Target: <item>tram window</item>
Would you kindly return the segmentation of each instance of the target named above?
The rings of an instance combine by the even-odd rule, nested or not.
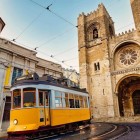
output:
[[[65,97],[64,96],[65,107],[69,107],[68,94],[69,93],[64,93]]]
[[[75,95],[75,106],[76,108],[80,108],[79,101],[79,96],[77,95]]]
[[[59,108],[60,107],[62,107],[62,99],[61,92],[57,91],[55,91],[55,106]]]
[[[56,107],[62,107],[62,103],[61,98],[55,98],[55,103]]]
[[[43,92],[39,92],[39,106],[44,106],[43,97]]]
[[[13,108],[20,108],[21,106],[21,89],[17,89],[13,91]]]
[[[23,90],[23,106],[26,107],[32,107],[36,106],[36,97],[35,92],[36,94],[36,89],[34,88],[26,88],[24,89]]]
[[[39,89],[39,106],[44,106],[45,103],[45,106],[49,106],[49,95],[47,91],[40,91]]]
[[[85,106],[83,107],[88,108],[87,99],[87,97],[84,97],[84,104]]]
[[[61,97],[61,92],[57,91],[55,91],[55,97]]]
[[[45,92],[45,95],[46,99],[45,97],[46,106],[49,106],[49,96],[48,92]]]
[[[74,98],[73,94],[69,94],[69,98],[70,108],[75,108],[74,99]]]
[[[62,103],[63,107],[69,107],[68,97],[68,93],[62,93]]]
[[[80,104],[80,108],[84,108],[83,96],[79,96]]]

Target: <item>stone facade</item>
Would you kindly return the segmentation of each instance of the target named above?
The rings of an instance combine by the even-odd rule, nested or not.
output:
[[[97,10],[86,15],[83,13],[79,15],[78,20],[78,40],[79,54],[80,76],[80,84],[81,88],[87,88],[90,95],[91,103],[91,115],[95,118],[115,117],[126,116],[132,116],[140,114],[140,103],[137,102],[140,100],[140,87],[139,89],[140,81],[140,32],[139,28],[140,22],[140,0],[131,0],[131,5],[133,13],[135,24],[136,26],[136,30],[133,29],[125,32],[118,35],[115,35],[114,23],[112,19],[103,4],[99,4]]]

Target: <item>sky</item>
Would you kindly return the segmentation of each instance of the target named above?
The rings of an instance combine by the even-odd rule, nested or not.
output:
[[[0,16],[6,24],[5,28],[3,30],[0,36],[1,37],[11,40],[15,39],[15,42],[29,49],[35,50],[35,47],[37,52],[37,56],[50,61],[61,64],[63,67],[79,71],[78,47],[78,36],[76,25],[77,27],[77,18],[82,11],[86,14],[97,9],[99,3],[103,3],[112,18],[114,22],[116,33],[117,34],[133,28],[134,28],[134,23],[131,9],[130,4],[130,0],[0,0]],[[49,7],[52,12],[42,7]]]

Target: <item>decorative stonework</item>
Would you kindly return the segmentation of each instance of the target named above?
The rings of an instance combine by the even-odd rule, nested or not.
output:
[[[136,68],[127,69],[115,71],[111,72],[112,77],[113,75],[117,75],[131,72],[135,71],[139,71],[140,69],[140,67],[136,67]]]
[[[120,54],[120,63],[123,65],[130,66],[128,65],[133,65],[136,61],[138,57],[138,55],[136,51],[131,49],[125,49],[121,51]]]
[[[100,24],[97,22],[95,22],[91,24],[87,29],[87,41],[92,41],[98,38],[99,36],[99,32]]]
[[[114,61],[115,59],[115,70],[118,70],[126,68],[127,69],[131,67],[131,68],[135,66],[139,63],[140,59],[139,60],[140,56],[139,58],[140,51],[140,47],[136,44],[133,43],[130,43],[122,45],[120,48],[119,47],[115,54]]]

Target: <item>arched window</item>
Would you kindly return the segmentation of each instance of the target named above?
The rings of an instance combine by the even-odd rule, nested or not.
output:
[[[98,31],[95,27],[93,30],[93,39],[99,38],[98,37]]]
[[[88,41],[92,41],[97,38],[99,38],[99,23],[94,23],[90,25],[87,29],[87,39]]]

